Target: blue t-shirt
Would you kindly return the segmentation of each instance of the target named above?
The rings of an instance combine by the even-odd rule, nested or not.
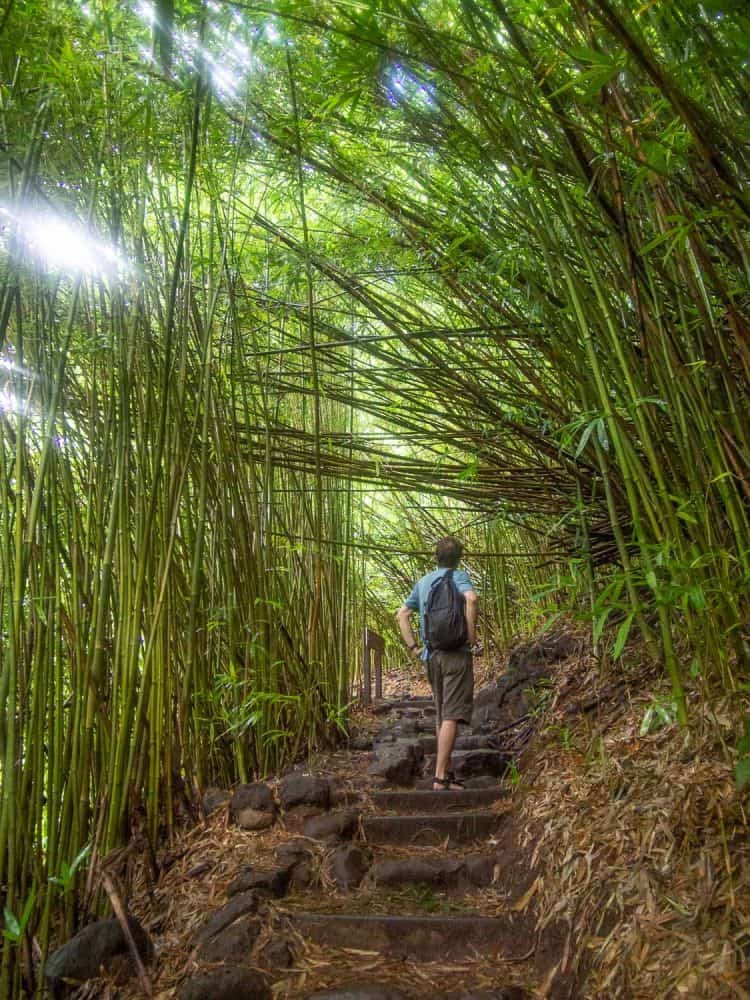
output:
[[[404,603],[406,607],[413,611],[418,611],[420,616],[420,636],[423,646],[425,641],[423,632],[424,612],[433,582],[446,573],[447,568],[439,568],[421,577],[414,586],[409,596]],[[459,592],[463,594],[475,590],[467,571],[456,569],[453,572],[453,579]],[[430,657],[426,647],[421,655],[425,661]]]

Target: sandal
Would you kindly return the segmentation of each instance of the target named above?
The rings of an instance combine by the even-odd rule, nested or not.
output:
[[[462,782],[457,780],[452,772],[448,772],[445,778],[441,778],[437,776],[433,776],[433,791],[435,783],[436,784],[440,785],[442,790],[448,791],[449,790],[463,790],[465,786]]]

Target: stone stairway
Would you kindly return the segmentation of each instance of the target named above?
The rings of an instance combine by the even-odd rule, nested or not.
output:
[[[447,894],[491,886],[497,871],[492,840],[503,815],[492,808],[508,795],[496,776],[505,766],[493,757],[502,757],[481,738],[462,736],[455,759],[459,772],[469,753],[489,750],[491,756],[474,760],[472,778],[491,778],[490,787],[433,791],[430,776],[435,763],[427,756],[435,751],[434,712],[430,699],[412,699],[376,705],[376,713],[385,719],[380,740],[374,739],[375,751],[395,746],[404,757],[423,761],[425,788],[376,787],[363,789],[359,839],[370,851],[369,866],[362,879],[372,890],[417,887]],[[480,956],[516,960],[528,950],[528,922],[514,913],[491,917],[478,913],[442,915],[361,912],[355,899],[349,912],[287,912],[292,926],[298,934],[330,949],[358,947],[397,959],[455,961]],[[400,993],[392,987],[371,982],[347,983],[308,995],[316,1000],[370,1000],[412,996],[406,983]],[[523,991],[505,989],[456,993],[458,997],[523,997]],[[360,847],[339,847],[341,857]],[[389,846],[401,849],[396,857],[388,853]],[[413,782],[421,781],[417,767]]]
[[[370,739],[353,740],[352,763],[359,761],[358,776],[329,795],[319,777],[299,775],[281,781],[280,798],[288,837],[275,848],[275,869],[267,871],[248,869],[226,889],[232,901],[206,922],[201,937],[203,955],[217,962],[234,961],[232,946],[211,950],[217,938],[210,925],[221,923],[223,936],[242,925],[274,930],[270,941],[283,944],[290,961],[264,962],[266,974],[238,966],[233,977],[226,966],[185,979],[177,991],[178,1000],[266,997],[272,980],[274,997],[305,997],[311,1000],[405,1000],[427,996],[471,1000],[518,1000],[531,995],[507,971],[528,957],[534,941],[533,919],[502,897],[499,830],[506,813],[507,788],[500,782],[508,760],[487,735],[462,734],[453,767],[471,786],[459,791],[433,791],[434,710],[429,698],[384,702],[373,707],[381,729]],[[311,990],[293,977],[295,949],[320,948],[327,985]],[[425,970],[434,968],[455,968],[461,973],[438,978],[446,985],[443,993],[413,972],[421,963]],[[389,962],[385,981],[371,967],[373,959]],[[371,761],[367,777],[362,776],[362,756]],[[364,971],[352,966],[352,956],[360,956]],[[240,934],[237,947],[247,950],[249,942]],[[485,893],[492,893],[492,906],[486,906]],[[228,920],[220,914],[234,906]]]

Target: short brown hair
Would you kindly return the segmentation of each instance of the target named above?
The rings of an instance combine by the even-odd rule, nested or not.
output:
[[[438,567],[451,568],[455,569],[458,565],[461,559],[463,552],[463,545],[458,539],[452,536],[447,536],[437,541],[435,554]]]

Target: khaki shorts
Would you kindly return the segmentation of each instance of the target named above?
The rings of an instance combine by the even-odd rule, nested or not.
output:
[[[436,708],[438,729],[443,720],[452,720],[469,724],[471,720],[473,705],[473,663],[471,651],[462,650],[449,651],[435,650],[425,665],[433,694]]]

